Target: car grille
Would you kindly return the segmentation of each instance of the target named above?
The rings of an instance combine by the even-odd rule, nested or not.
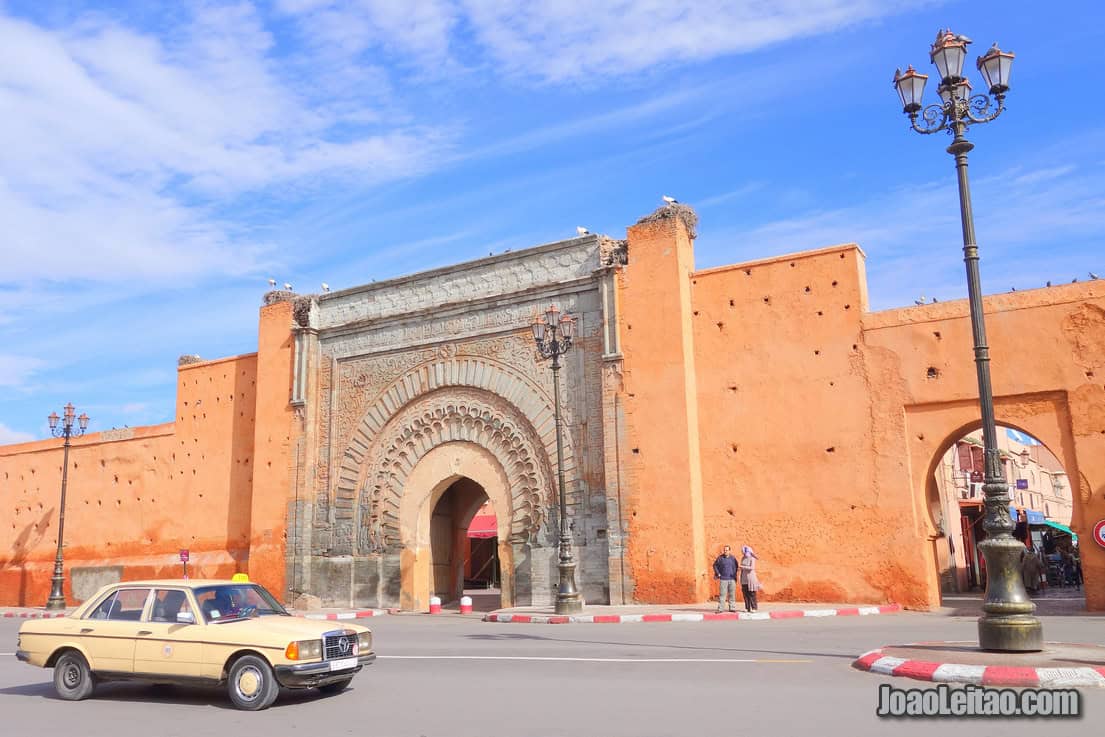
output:
[[[357,653],[357,637],[356,633],[350,632],[341,632],[337,633],[324,635],[323,659],[327,660],[354,657]]]

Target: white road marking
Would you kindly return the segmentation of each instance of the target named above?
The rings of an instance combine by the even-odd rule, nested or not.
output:
[[[813,661],[806,659],[721,659],[699,658],[586,658],[564,657],[514,656],[446,655],[377,655],[377,659],[397,659],[464,660],[542,661],[585,662],[661,663],[807,663]]]

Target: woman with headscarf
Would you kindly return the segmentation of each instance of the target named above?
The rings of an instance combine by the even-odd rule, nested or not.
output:
[[[750,546],[746,545],[742,547],[742,557],[739,564],[740,574],[740,581],[745,604],[746,612],[754,612],[758,609],[756,593],[761,588],[755,570],[755,564],[758,558]]]

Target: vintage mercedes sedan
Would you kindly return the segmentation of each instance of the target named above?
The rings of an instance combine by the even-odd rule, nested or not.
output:
[[[252,582],[186,580],[126,581],[105,586],[68,616],[54,619],[29,620],[20,627],[16,658],[35,666],[53,668],[54,687],[61,698],[76,701],[90,696],[97,682],[113,680],[142,680],[162,684],[226,685],[231,702],[242,710],[261,710],[273,704],[280,688],[316,688],[325,693],[340,693],[362,667],[375,661],[371,630],[360,625],[312,620],[291,616],[266,589]]]

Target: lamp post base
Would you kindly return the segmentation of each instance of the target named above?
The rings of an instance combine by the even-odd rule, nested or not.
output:
[[[1020,561],[1026,550],[1024,545],[1009,535],[985,540],[979,544],[986,561],[988,576],[986,598],[982,606],[984,614],[978,621],[979,645],[981,650],[1007,652],[1035,652],[1043,649],[1043,637],[1042,624],[1033,614],[1036,605],[1027,597],[1020,571]]]
[[[560,580],[556,598],[555,614],[577,614],[583,611],[583,601],[581,595],[576,588],[574,576],[576,565],[570,554],[566,557],[562,556],[559,564]]]
[[[63,580],[56,577],[53,580],[51,593],[46,603],[45,608],[52,611],[63,610],[67,606],[63,591]]]

